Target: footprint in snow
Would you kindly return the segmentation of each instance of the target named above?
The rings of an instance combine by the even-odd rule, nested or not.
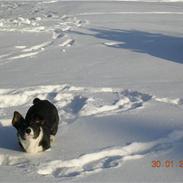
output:
[[[123,161],[131,160],[140,159],[144,157],[153,153],[157,154],[159,152],[166,152],[171,149],[172,145],[176,142],[180,141],[183,137],[183,131],[176,130],[171,133],[167,136],[153,141],[147,142],[135,142],[125,146],[121,146],[104,149],[100,151],[83,155],[75,159],[67,160],[56,160],[41,164],[36,172],[41,175],[51,175],[55,177],[62,177],[60,178],[69,177],[75,177],[84,175],[98,172],[108,168],[116,168],[120,166]]]
[[[126,89],[127,90],[116,88],[97,88],[77,87],[66,85],[49,85],[47,86],[43,86],[31,87],[16,89],[0,89],[0,101],[1,115],[3,112],[3,118],[8,119],[8,108],[16,108],[20,106],[25,107],[29,106],[31,103],[33,98],[38,97],[42,99],[47,99],[54,103],[57,107],[61,118],[68,123],[75,121],[76,117],[89,116],[100,116],[113,115],[117,113],[131,110],[142,109],[148,102],[153,101],[164,103],[172,105],[176,105],[181,106],[183,103],[183,98],[171,98],[159,97],[137,91]]]

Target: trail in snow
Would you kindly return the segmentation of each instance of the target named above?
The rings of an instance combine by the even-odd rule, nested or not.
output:
[[[36,172],[40,175],[51,175],[58,178],[75,177],[85,175],[102,171],[108,168],[116,168],[121,166],[124,161],[140,159],[146,156],[151,155],[156,155],[160,153],[165,153],[170,151],[176,143],[179,143],[183,138],[183,130],[174,130],[166,136],[153,141],[145,142],[134,142],[128,145],[124,146],[116,146],[109,148],[105,148],[102,150],[95,152],[82,155],[80,157],[68,160],[52,160],[45,163],[39,163],[41,164],[31,162],[28,157],[8,155],[9,154],[0,154],[0,166],[14,166],[21,169],[26,169],[27,172],[30,171]]]
[[[109,168],[113,168],[118,167],[122,164],[121,163],[128,160],[132,160],[144,158],[146,156],[154,153],[156,154],[160,152],[165,152],[171,149],[174,143],[178,142],[178,141],[182,140],[183,136],[183,131],[179,130],[181,131],[174,131],[167,136],[153,141],[147,142],[134,142],[129,145],[125,146],[109,148],[96,152],[88,154],[83,155],[78,158],[64,161],[60,160],[56,160],[41,164],[38,169],[37,173],[41,175],[50,175],[50,174],[56,177],[72,177],[84,175],[93,173],[104,170],[104,169]]]
[[[56,12],[51,12],[46,9],[42,8],[42,4],[37,2],[32,8],[31,3],[26,6],[30,6],[30,15],[19,14],[15,16],[6,16],[9,14],[3,14],[0,20],[0,32],[11,32],[26,33],[27,35],[31,35],[31,33],[37,33],[48,34],[50,35],[50,39],[44,42],[39,43],[34,45],[29,45],[29,42],[27,42],[27,45],[15,45],[7,54],[7,50],[0,55],[0,60],[2,60],[0,64],[3,65],[19,59],[32,57],[37,55],[45,51],[51,47],[60,47],[61,50],[65,52],[65,49],[73,45],[75,41],[69,34],[69,31],[76,29],[81,26],[85,24],[86,22],[79,19],[74,16],[60,15]],[[8,2],[10,3],[3,2],[0,7],[0,12],[6,12],[5,9],[7,9],[7,12],[11,11],[11,14],[22,11],[24,7],[21,2]]]
[[[182,15],[183,12],[169,12],[163,11],[141,12],[136,11],[128,12],[123,12],[125,11],[120,12],[116,11],[117,12],[83,12],[73,15],[59,15],[59,12],[49,10],[46,4],[52,3],[56,3],[58,1],[50,1],[40,2],[36,2],[35,5],[28,3],[27,6],[31,8],[28,15],[24,14],[16,14],[16,12],[22,12],[23,8],[24,8],[24,4],[20,2],[3,2],[0,6],[0,12],[3,12],[1,16],[7,18],[0,18],[0,31],[9,32],[32,33],[39,33],[50,34],[50,40],[43,42],[30,46],[28,42],[27,45],[16,45],[11,50],[7,52],[1,53],[0,57],[1,65],[7,64],[15,60],[35,57],[41,53],[46,51],[52,47],[60,47],[61,51],[65,53],[66,49],[74,44],[76,40],[70,36],[69,31],[74,30],[88,23],[86,20],[82,20],[76,17],[80,16],[101,15],[110,15],[133,14],[137,15],[148,14],[158,14],[165,15],[169,14]],[[103,43],[109,46],[117,44],[118,43]],[[8,12],[4,14],[5,10]],[[15,16],[11,15],[15,14]]]
[[[15,156],[0,154],[0,165],[3,166],[13,166],[22,167],[24,165],[28,165],[29,162],[30,161],[25,158],[19,157],[20,156]]]
[[[159,97],[137,91],[129,90],[131,89],[109,88],[98,88],[80,87],[76,87],[68,85],[49,85],[47,86],[41,86],[24,88],[16,89],[0,89],[0,106],[1,122],[8,119],[8,116],[11,116],[8,109],[10,108],[13,110],[20,107],[28,108],[32,103],[33,98],[38,97],[42,99],[47,99],[54,103],[57,107],[59,111],[60,118],[67,124],[74,121],[81,116],[89,116],[93,115],[97,116],[112,115],[116,113],[127,111],[131,110],[140,109],[152,101],[160,102],[169,104],[177,106],[181,106],[183,103],[183,98],[177,98]]]

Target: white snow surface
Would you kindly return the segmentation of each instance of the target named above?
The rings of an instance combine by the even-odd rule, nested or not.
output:
[[[0,182],[7,182],[133,182],[183,182],[182,174],[183,126],[182,114],[183,106],[183,53],[182,49],[183,43],[183,3],[174,1],[132,2],[124,1],[82,1],[73,1],[48,0],[44,1],[1,1],[0,6],[0,136]],[[56,106],[59,112],[60,120],[56,141],[50,151],[33,154],[22,152],[17,142],[16,131],[11,124],[13,112],[18,110],[24,117],[35,97],[48,100]],[[161,162],[160,168],[152,168],[152,162],[157,160]]]
[[[182,2],[183,0],[100,0],[100,2],[111,2],[120,1],[124,2],[122,1],[127,2]],[[34,2],[38,1],[37,2],[41,1],[41,2],[46,4],[55,3],[61,1],[65,2],[66,1],[70,1],[75,2],[73,1],[78,2],[97,2],[97,0],[41,0],[43,1],[39,0],[33,0]],[[21,1],[19,0],[10,0],[13,1],[17,2],[15,1]],[[30,1],[28,0],[23,0],[26,1]]]

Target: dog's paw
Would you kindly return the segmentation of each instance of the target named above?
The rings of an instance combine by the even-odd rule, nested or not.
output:
[[[47,149],[44,151],[48,152],[51,151],[51,148]]]

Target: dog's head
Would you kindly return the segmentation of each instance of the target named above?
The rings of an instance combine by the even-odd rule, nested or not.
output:
[[[12,121],[12,125],[17,129],[17,134],[21,139],[25,140],[36,139],[38,138],[41,131],[41,126],[43,122],[38,117],[33,119],[34,120],[28,121],[27,122],[19,112],[15,111],[14,114]]]

